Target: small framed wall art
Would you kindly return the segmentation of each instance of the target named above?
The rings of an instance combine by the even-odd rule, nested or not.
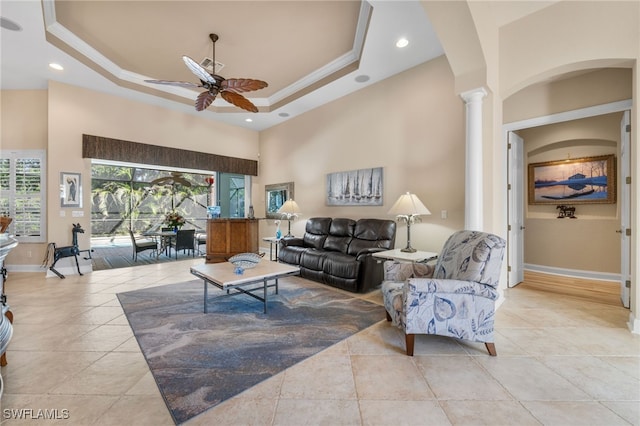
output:
[[[294,198],[294,182],[287,182],[285,183],[266,185],[265,188],[265,212],[267,218],[280,219],[283,215],[277,212],[287,200]]]
[[[69,207],[82,208],[82,188],[81,173],[61,172],[60,175],[60,189],[61,207]]]

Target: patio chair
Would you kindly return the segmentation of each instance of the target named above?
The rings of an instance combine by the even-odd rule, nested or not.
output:
[[[200,245],[205,245],[205,249],[206,249],[206,245],[207,237],[206,233],[198,232],[200,233],[196,233],[195,238],[198,254],[202,254],[205,252],[200,249]]]
[[[193,258],[195,255],[195,229],[190,229],[188,230],[178,230],[175,239],[171,241],[171,245],[174,249],[176,258],[177,259],[179,250],[183,250],[183,252],[190,250]]]
[[[132,242],[132,246],[133,250],[132,257],[134,261],[137,261],[137,253],[147,250],[153,250],[157,255],[157,242],[154,240],[150,240],[146,238],[142,237],[136,237],[131,229],[129,230],[129,234]]]

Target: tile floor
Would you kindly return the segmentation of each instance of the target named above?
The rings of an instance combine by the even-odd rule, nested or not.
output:
[[[628,310],[620,308],[572,299],[518,287],[510,290],[496,317],[498,358],[489,357],[481,345],[432,336],[416,337],[415,357],[404,356],[404,337],[385,320],[237,396],[187,422],[191,425],[450,425],[484,424],[499,425],[640,425],[640,337],[627,331]],[[44,278],[44,273],[10,273],[6,288],[14,317],[14,335],[8,350],[8,365],[2,368],[5,390],[2,400],[2,425],[24,424],[123,425],[169,425],[173,423],[120,307],[115,293],[192,279],[188,267],[203,260],[196,260],[101,271],[65,279]],[[379,291],[364,296],[380,303]],[[43,409],[59,420],[43,420]],[[14,419],[19,414],[31,418],[27,421]]]

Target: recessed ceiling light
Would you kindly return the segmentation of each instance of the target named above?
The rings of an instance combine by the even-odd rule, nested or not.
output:
[[[355,77],[355,81],[359,83],[363,83],[369,81],[370,77],[367,75],[359,75]]]
[[[400,38],[396,43],[396,47],[401,48],[406,47],[409,43],[409,41],[405,38]]]
[[[289,117],[289,113],[283,112],[278,114],[280,117]]]
[[[20,25],[13,21],[9,19],[4,17],[0,17],[0,27],[8,30],[15,31],[22,31],[22,27]]]
[[[246,118],[245,121],[248,122],[252,122],[254,121],[250,118]]]
[[[51,63],[50,62],[49,67],[55,70],[61,71],[64,70],[64,67],[61,65],[57,63]]]

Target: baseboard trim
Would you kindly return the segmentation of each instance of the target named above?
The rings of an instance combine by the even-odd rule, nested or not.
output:
[[[43,267],[39,265],[5,265],[6,268],[8,272],[16,272],[20,273],[25,272],[43,272],[45,271]]]
[[[47,268],[40,265],[6,265],[6,268],[9,273],[13,272],[18,273],[25,273],[38,272],[45,273],[47,278],[52,277],[57,277],[57,275]],[[59,266],[57,265],[55,269],[65,276],[70,275],[79,275],[76,267],[75,264],[71,266]],[[82,274],[89,273],[93,272],[93,266],[90,264],[80,264],[80,270]]]
[[[594,280],[605,281],[611,281],[620,282],[621,278],[621,274],[599,272],[593,271],[588,271],[553,267],[541,265],[529,264],[525,264],[524,269],[529,271],[564,276]]]

